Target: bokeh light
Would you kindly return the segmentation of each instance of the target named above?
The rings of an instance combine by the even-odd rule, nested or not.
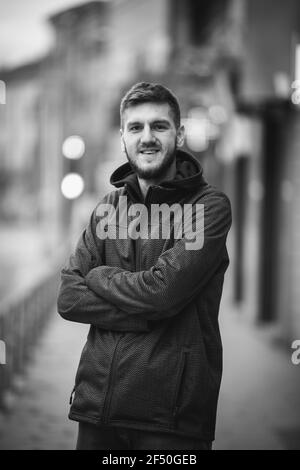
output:
[[[65,157],[69,159],[79,159],[84,155],[85,149],[85,145],[84,141],[80,136],[72,135],[65,139],[62,146],[62,152]]]
[[[4,81],[2,80],[0,80],[0,104],[6,104],[6,86]]]
[[[71,200],[74,199],[78,198],[82,193],[84,189],[84,181],[82,177],[78,174],[76,173],[68,173],[63,179],[61,185],[61,190],[64,197]]]
[[[190,150],[197,152],[205,151],[209,145],[209,124],[208,120],[204,118],[202,119],[190,119],[192,118],[183,120],[186,132],[186,143]]]

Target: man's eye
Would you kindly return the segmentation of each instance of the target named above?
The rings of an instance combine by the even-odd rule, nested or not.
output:
[[[166,126],[162,124],[157,124],[154,126],[155,130],[162,131],[166,130]]]
[[[129,130],[135,132],[140,130],[142,128],[139,126],[131,126]]]

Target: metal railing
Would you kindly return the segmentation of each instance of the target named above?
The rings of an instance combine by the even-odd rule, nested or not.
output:
[[[22,373],[28,360],[31,356],[32,349],[36,344],[45,325],[55,305],[59,283],[59,270],[56,269],[50,273],[45,274],[35,285],[28,288],[13,298],[9,298],[0,303],[0,339],[5,343],[5,364],[0,364],[0,407],[6,407],[6,392],[13,387],[14,379],[17,375]]]

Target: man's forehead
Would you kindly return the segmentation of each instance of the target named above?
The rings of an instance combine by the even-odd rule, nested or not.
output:
[[[172,111],[168,103],[155,103],[149,102],[147,103],[143,103],[131,106],[125,109],[123,117],[125,123],[139,121],[144,121],[151,120],[149,121],[158,120],[166,120],[173,123],[173,118]]]

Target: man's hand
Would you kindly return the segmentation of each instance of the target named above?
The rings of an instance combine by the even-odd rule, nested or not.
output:
[[[121,331],[149,331],[149,323],[141,318],[130,316],[114,304],[102,297],[94,293],[86,284],[85,276],[94,266],[98,266],[102,262],[99,249],[96,243],[94,234],[96,221],[94,210],[87,227],[82,234],[77,244],[75,251],[71,256],[67,264],[61,271],[61,281],[57,303],[58,312],[64,319],[81,323],[92,324],[105,329]]]

